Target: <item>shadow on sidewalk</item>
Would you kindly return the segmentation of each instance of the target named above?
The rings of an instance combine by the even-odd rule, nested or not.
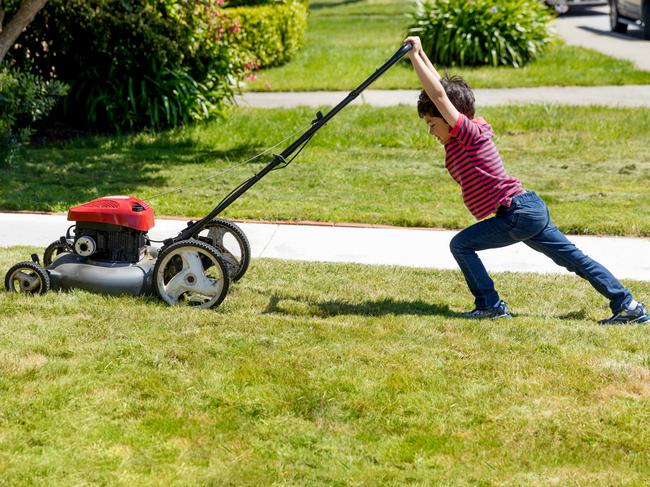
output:
[[[632,42],[649,42],[642,39],[642,34],[640,29],[631,29],[625,34],[618,33],[607,30],[598,29],[593,27],[587,26],[579,26],[579,28],[588,32],[605,37],[615,38],[623,41]]]
[[[388,298],[377,301],[367,301],[359,303],[352,303],[338,300],[317,302],[302,296],[288,296],[272,295],[264,313],[277,313],[295,315],[306,315],[324,317],[348,315],[354,315],[374,317],[392,315],[414,315],[425,316],[438,315],[451,318],[457,317],[457,313],[451,311],[448,306],[424,302],[420,300],[412,301],[401,301]]]
[[[581,17],[592,17],[607,16],[608,14],[604,9],[596,7],[596,8],[589,6],[572,6],[567,13],[561,15],[560,19],[564,18]]]

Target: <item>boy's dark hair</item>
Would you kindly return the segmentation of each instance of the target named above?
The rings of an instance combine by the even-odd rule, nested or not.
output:
[[[475,110],[474,106],[475,100],[474,94],[466,81],[458,76],[451,76],[445,75],[440,81],[450,101],[459,112],[471,119],[474,118]],[[435,105],[424,90],[422,90],[419,97],[417,105],[418,113],[421,119],[426,115],[434,117],[444,118]]]

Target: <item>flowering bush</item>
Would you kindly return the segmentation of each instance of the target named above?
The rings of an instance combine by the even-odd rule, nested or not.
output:
[[[540,0],[429,0],[419,2],[409,31],[409,35],[420,35],[423,47],[433,61],[444,66],[509,65],[516,67],[522,66],[539,55],[550,40],[547,27],[552,16]]]
[[[21,38],[17,49],[12,52],[13,62],[46,78],[57,78],[70,84],[70,94],[66,97],[61,114],[68,123],[97,129],[130,130],[146,127],[162,128],[204,119],[219,110],[222,101],[231,96],[239,80],[246,75],[246,66],[253,67],[246,54],[237,48],[236,34],[240,31],[240,24],[224,13],[222,0],[50,0]]]

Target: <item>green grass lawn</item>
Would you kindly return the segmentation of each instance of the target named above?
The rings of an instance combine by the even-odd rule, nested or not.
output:
[[[170,308],[156,300],[99,296],[77,291],[34,297],[0,292],[0,486],[117,485],[473,485],[644,485],[649,476],[650,338],[645,327],[599,327],[594,321],[609,314],[605,301],[583,281],[573,277],[497,273],[494,280],[516,315],[511,321],[469,322],[454,316],[472,305],[460,272],[257,260],[217,310]],[[13,248],[0,252],[0,268],[4,270],[37,249]],[[627,281],[627,285],[641,298],[650,296],[650,283]]]
[[[314,118],[313,109],[269,110],[240,109],[232,112],[228,119],[173,132],[104,138],[83,138],[66,143],[49,142],[29,148],[20,162],[1,173],[0,208],[65,211],[69,207],[103,195],[134,194],[152,202],[158,215],[202,216],[243,180],[261,169],[264,162],[237,164],[306,125]],[[454,228],[462,228],[473,221],[463,204],[458,187],[444,167],[442,148],[428,133],[411,106],[390,108],[348,107],[323,128],[295,162],[284,170],[271,173],[224,213],[231,218],[262,220],[308,220]],[[496,140],[510,173],[523,181],[526,187],[539,193],[549,204],[555,220],[568,233],[650,236],[650,110],[539,106],[478,108],[500,135]],[[149,197],[188,184],[193,185],[183,192]]]
[[[405,36],[410,20],[408,14],[412,9],[413,2],[398,2],[386,0],[365,0],[361,1],[312,1],[305,47],[292,62],[284,66],[261,71],[256,81],[249,83],[246,89],[257,91],[351,90],[361,83],[397,50]],[[545,54],[535,62],[521,69],[509,68],[492,68],[454,69],[456,73],[466,78],[474,88],[495,88],[540,86],[650,84],[650,72],[638,71],[631,62],[611,58],[592,50],[564,45],[559,39],[553,43]],[[373,84],[373,88],[390,89],[418,88],[419,83],[409,64],[406,62],[393,68]]]

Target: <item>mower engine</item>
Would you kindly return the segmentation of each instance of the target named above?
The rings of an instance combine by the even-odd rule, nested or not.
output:
[[[145,202],[133,197],[121,196],[110,196],[96,199],[84,204],[69,209],[68,220],[76,223],[74,227],[74,238],[62,237],[47,248],[44,257],[44,265],[47,267],[52,289],[64,289],[79,288],[94,292],[118,295],[122,294],[139,295],[148,294],[152,292],[151,276],[155,263],[156,249],[147,250],[147,233],[154,225],[154,210]]]
[[[153,209],[144,202],[134,197],[118,197],[114,196],[96,199],[82,205],[71,208],[68,213],[68,220],[76,222],[73,246],[75,254],[84,257],[91,257],[95,260],[136,263],[144,257],[147,243],[146,234],[154,225],[154,218]]]

